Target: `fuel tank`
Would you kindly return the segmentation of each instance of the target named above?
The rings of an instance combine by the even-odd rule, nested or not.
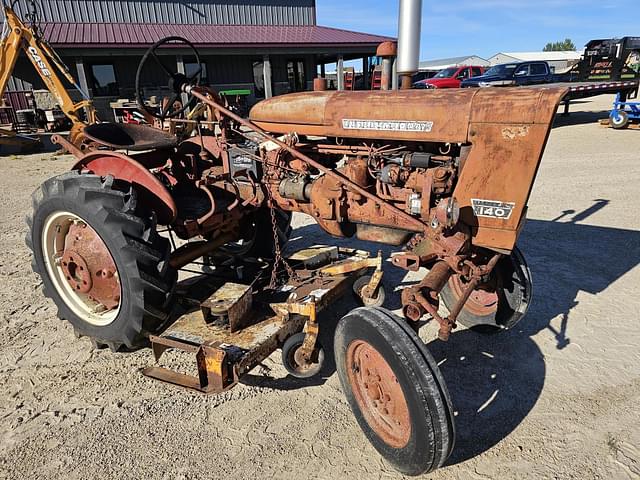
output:
[[[297,93],[275,97],[256,104],[250,112],[250,119],[259,126],[269,132],[282,134],[294,132],[303,135],[370,139],[375,140],[422,141],[469,143],[470,124],[474,122],[517,125],[542,123],[548,125],[559,102],[566,92],[565,88],[483,88],[478,89],[371,91],[326,91]]]

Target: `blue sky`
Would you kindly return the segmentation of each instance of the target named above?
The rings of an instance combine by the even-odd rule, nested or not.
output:
[[[423,0],[423,16],[421,46],[421,60],[476,54],[486,58],[500,51],[541,51],[547,42],[571,38],[580,51],[589,39],[623,36],[640,36],[640,0]],[[316,0],[318,24],[370,33],[397,36],[397,20],[398,0]]]

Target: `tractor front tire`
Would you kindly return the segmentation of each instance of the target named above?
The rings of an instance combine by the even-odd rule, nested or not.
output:
[[[414,476],[433,471],[442,466],[451,453],[455,440],[454,416],[446,384],[435,361],[422,341],[405,321],[384,309],[376,307],[361,307],[352,311],[340,320],[335,331],[334,352],[338,376],[344,393],[354,415],[365,435],[377,451],[395,468],[404,474]]]
[[[76,172],[68,172],[45,181],[32,195],[33,211],[27,218],[29,229],[26,238],[27,245],[33,252],[32,269],[42,278],[44,295],[53,300],[58,310],[58,317],[71,322],[77,335],[90,337],[98,347],[108,347],[115,351],[133,350],[148,345],[148,335],[158,332],[167,323],[177,272],[169,265],[170,247],[168,240],[158,235],[153,217],[143,214],[137,203],[136,190],[127,182]]]
[[[533,287],[531,273],[523,255],[515,246],[511,254],[501,258],[491,274],[492,279],[488,285],[479,287],[474,290],[466,302],[457,319],[459,323],[480,333],[491,334],[502,332],[513,328],[526,314],[531,303]],[[440,293],[440,298],[449,311],[454,307],[466,288],[466,282],[458,275],[453,275]]]

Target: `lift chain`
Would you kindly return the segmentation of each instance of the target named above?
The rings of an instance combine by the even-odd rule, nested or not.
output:
[[[282,264],[287,272],[288,278],[295,281],[299,280],[297,275],[282,255],[276,217],[275,206],[275,202],[273,198],[272,192],[267,183],[265,186],[268,198],[268,205],[270,212],[274,245],[274,251],[275,255],[271,277],[269,285],[269,288],[274,289],[278,286],[277,277],[277,273],[279,265]]]

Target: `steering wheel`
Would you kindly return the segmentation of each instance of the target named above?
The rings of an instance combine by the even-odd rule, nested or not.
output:
[[[194,100],[193,96],[189,95],[187,101],[183,104],[176,102],[180,99],[186,85],[195,86],[199,84],[202,68],[199,55],[196,49],[192,43],[184,38],[176,36],[169,36],[158,41],[148,49],[142,58],[138,66],[135,83],[136,99],[139,107],[155,118],[162,120],[169,118],[173,118],[183,113]],[[140,81],[144,67],[150,57],[154,59],[168,78],[168,87],[171,93],[167,102],[161,102],[159,113],[149,107],[145,103]],[[177,72],[173,72],[161,61],[156,52],[160,47],[168,44],[175,45],[184,45],[190,48],[196,60],[198,67],[197,71],[188,76],[182,73]]]

